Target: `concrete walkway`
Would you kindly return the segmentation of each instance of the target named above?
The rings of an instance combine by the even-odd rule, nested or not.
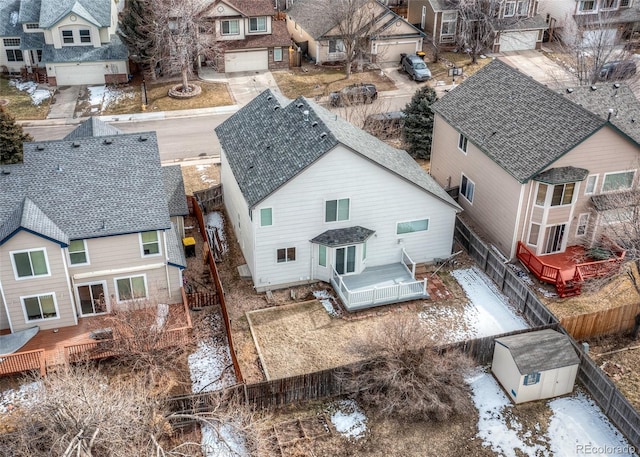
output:
[[[47,119],[68,119],[74,117],[76,105],[82,86],[62,86],[57,88],[54,96],[54,100],[52,101]]]
[[[232,96],[236,105],[244,106],[262,92],[268,88],[277,93],[281,93],[270,71],[254,72],[245,72],[235,73],[231,76],[215,72],[206,67],[202,67],[198,73],[199,78],[206,81],[217,82],[227,82]]]

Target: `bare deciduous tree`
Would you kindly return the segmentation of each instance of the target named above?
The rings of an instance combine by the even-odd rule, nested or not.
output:
[[[457,46],[471,55],[472,64],[476,64],[478,56],[487,49],[491,47],[494,41],[496,32],[496,26],[495,21],[499,11],[499,5],[497,1],[493,0],[453,0],[453,7],[458,11],[459,19],[458,32],[456,35]]]
[[[341,375],[346,384],[355,394],[362,403],[373,406],[384,416],[392,416],[407,420],[444,420],[455,415],[473,411],[468,385],[464,382],[464,376],[473,364],[468,357],[457,351],[447,351],[440,354],[434,347],[428,334],[413,316],[399,316],[392,325],[374,329],[365,339],[356,343],[354,349],[365,358],[353,371],[346,372]]]

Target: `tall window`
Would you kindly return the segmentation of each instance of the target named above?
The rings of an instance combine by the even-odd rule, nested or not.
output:
[[[531,223],[528,241],[528,244],[535,246],[538,244],[538,240],[540,231],[540,224],[532,223]]]
[[[327,267],[327,250],[326,246],[322,245],[318,245],[318,264],[323,267]]]
[[[139,276],[135,276],[115,279],[118,301],[123,301],[135,299],[142,299],[147,297],[145,275],[141,275]]]
[[[584,213],[579,215],[578,226],[577,225],[576,235],[578,236],[582,236],[586,235],[589,218],[589,213]]]
[[[475,183],[467,178],[465,175],[462,175],[460,190],[460,193],[471,203],[473,203],[473,200],[475,188]]]
[[[344,42],[340,39],[331,39],[333,40],[329,40],[329,53],[340,53],[345,52]]]
[[[87,264],[88,262],[87,251],[86,246],[84,240],[74,240],[70,242],[68,249],[70,261],[70,265],[74,265]]]
[[[428,231],[429,219],[420,219],[422,220],[417,220],[397,223],[397,227],[396,231],[397,235],[405,234],[410,233],[422,231]]]
[[[282,263],[291,262],[296,260],[296,249],[295,247],[292,247],[288,248],[282,248],[277,250],[277,261],[278,263]]]
[[[466,154],[467,153],[467,149],[468,141],[466,136],[460,133],[459,136],[458,148],[463,152]]]
[[[515,15],[516,6],[516,2],[514,1],[509,1],[505,3],[504,17],[511,17]]]
[[[540,206],[544,206],[545,204],[547,191],[548,187],[547,185],[542,183],[538,183],[538,190],[536,196],[536,205]]]
[[[602,0],[601,9],[604,10],[614,10],[618,8],[618,0]]]
[[[457,12],[444,12],[442,16],[442,20],[441,35],[443,37],[450,37],[454,36],[456,32],[457,18]]]
[[[575,183],[566,183],[568,184],[556,185],[554,186],[553,191],[551,206],[558,206],[571,204],[575,187]]]
[[[528,0],[523,1],[521,0],[517,2],[516,14],[520,16],[524,16],[528,15],[529,1],[528,3]]]
[[[585,194],[593,194],[595,191],[598,175],[589,175],[587,179],[585,189]]]
[[[140,237],[142,248],[142,252],[144,256],[149,256],[156,255],[160,254],[160,246],[159,239],[157,231],[141,232]]]
[[[635,171],[627,171],[625,172],[609,173],[604,176],[602,187],[602,192],[606,192],[618,190],[628,189],[632,187],[635,173]]]
[[[23,308],[27,321],[35,321],[39,320],[57,318],[58,316],[57,308],[54,293],[45,294],[27,297],[21,297]]]
[[[273,223],[272,212],[272,208],[262,208],[260,211],[260,226],[264,227],[267,226],[271,226]]]
[[[12,257],[16,276],[16,279],[50,275],[45,251],[43,248],[38,250],[31,250],[12,253]]]
[[[10,62],[22,62],[24,59],[22,50],[16,49],[8,49],[6,50],[7,60]]]
[[[267,24],[266,17],[256,17],[254,18],[250,18],[249,21],[249,31],[252,32],[265,32],[267,29]]]
[[[278,62],[283,60],[283,52],[281,47],[275,47],[273,51],[273,56],[274,61]]]
[[[595,0],[579,0],[578,7],[578,11],[581,13],[588,13],[595,12],[596,10],[596,5]]]
[[[347,197],[346,199],[330,200],[326,201],[325,208],[325,222],[329,222],[342,221],[349,220],[349,211],[350,201]]]
[[[237,20],[226,20],[221,22],[221,34],[224,35],[235,35],[239,34],[239,21]]]

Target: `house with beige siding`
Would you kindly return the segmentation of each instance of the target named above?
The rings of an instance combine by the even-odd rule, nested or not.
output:
[[[317,64],[344,61],[346,56],[342,30],[350,30],[349,26],[340,26],[334,15],[326,14],[315,0],[297,0],[286,11],[287,28],[291,37]],[[423,33],[379,1],[372,0],[363,4],[361,11],[362,17],[345,18],[344,20],[357,20],[365,31],[364,33],[369,41],[368,54],[363,57],[373,62],[381,63],[390,62],[399,62],[401,53],[410,54],[422,50],[423,38]]]
[[[25,73],[41,72],[50,85],[68,85],[119,83],[128,81],[128,50],[117,35],[119,5],[116,0],[5,0],[0,6],[0,67],[11,73]]]
[[[604,213],[620,206],[621,196],[639,190],[640,140],[640,104],[628,87],[615,83],[572,88],[556,92],[500,61],[495,60],[432,105],[435,113],[430,174],[445,189],[459,194],[458,201],[467,217],[506,258],[513,259],[520,241],[537,256],[563,252],[571,245],[593,246],[599,243]]]
[[[490,51],[495,53],[500,52],[515,51],[541,48],[544,32],[548,27],[545,17],[538,12],[538,0],[512,0],[507,1],[492,1],[484,3],[488,10],[484,13],[493,17],[493,26],[495,33]],[[421,29],[429,36],[433,44],[440,47],[447,48],[458,46],[461,40],[460,34],[461,24],[465,19],[465,15],[461,13],[458,2],[449,0],[408,0],[408,21]]]
[[[224,204],[257,292],[320,281],[331,282],[349,310],[426,296],[425,284],[415,279],[415,264],[451,255],[455,217],[460,208],[448,194],[404,151],[393,148],[313,102],[302,97],[292,101],[266,90],[215,129],[221,145],[221,180],[224,190]]]
[[[38,325],[43,330],[76,325],[79,318],[108,312],[136,300],[145,300],[161,303],[181,302],[182,271],[185,261],[180,241],[181,220],[188,211],[179,167],[161,167],[155,133],[126,134],[92,117],[61,141],[25,142],[23,163],[0,166],[0,277],[0,328],[15,332]]]

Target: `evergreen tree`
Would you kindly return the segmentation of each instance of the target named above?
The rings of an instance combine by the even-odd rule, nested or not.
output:
[[[410,102],[403,110],[406,116],[403,131],[404,139],[408,146],[407,150],[413,158],[430,159],[434,115],[431,109],[432,103],[436,101],[437,97],[434,89],[428,86],[424,86],[415,93]]]
[[[0,164],[11,164],[23,162],[23,142],[28,141],[33,141],[32,137],[28,134],[24,134],[22,127],[16,123],[14,118],[0,104]]]
[[[126,8],[122,16],[117,33],[127,47],[134,60],[142,66],[143,72],[153,79],[155,79],[155,65],[158,60],[155,39],[155,14],[151,3],[147,0],[128,0]],[[162,24],[163,27],[167,27],[167,24]]]

